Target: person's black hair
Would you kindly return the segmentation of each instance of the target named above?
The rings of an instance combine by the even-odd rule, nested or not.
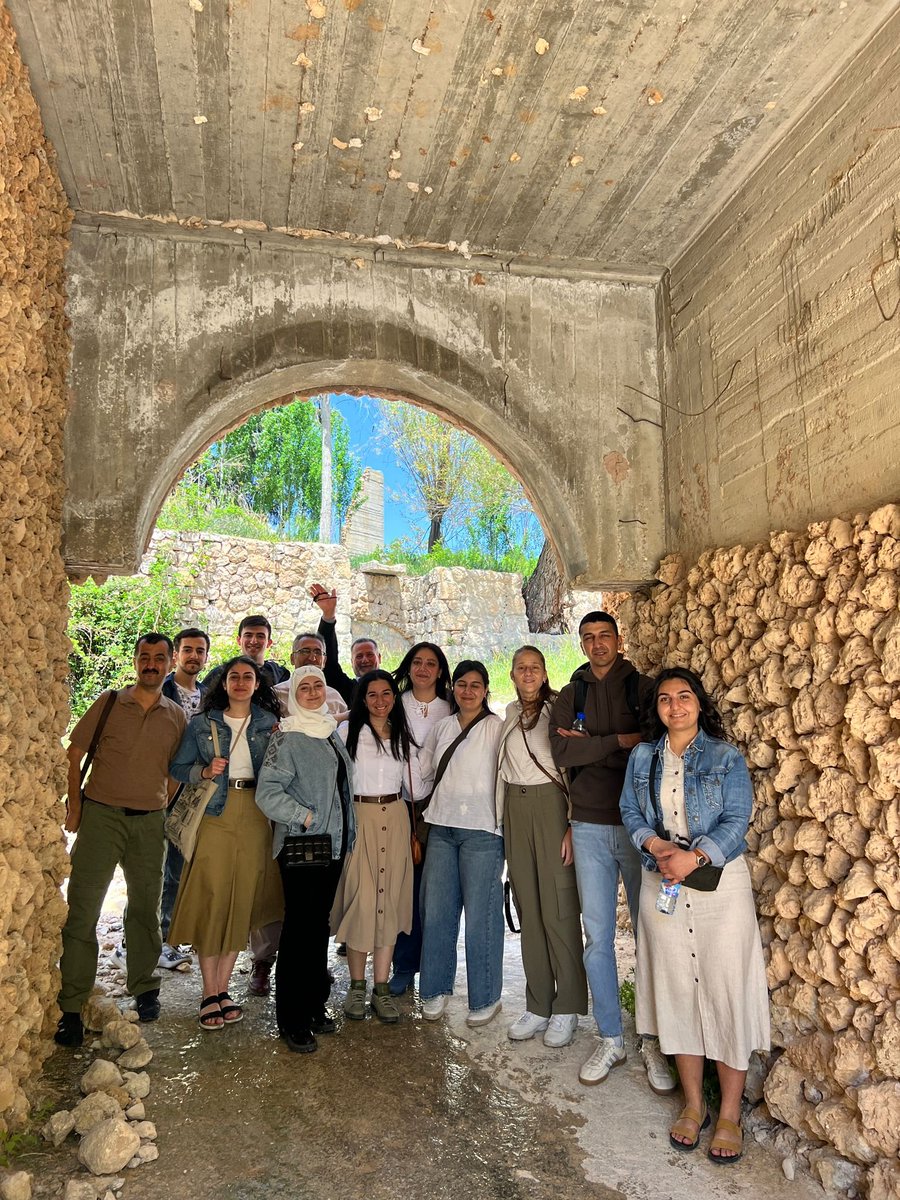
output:
[[[205,640],[207,651],[209,651],[211,643],[208,633],[196,627],[190,627],[180,631],[174,638],[174,651],[177,653],[181,643],[185,639],[203,638]]]
[[[350,757],[355,760],[359,737],[363,726],[368,725],[372,729],[370,714],[365,702],[369,686],[377,680],[389,683],[394,699],[394,704],[388,717],[391,753],[396,760],[403,761],[409,759],[411,746],[417,745],[408,728],[405,711],[396,682],[392,674],[384,669],[376,669],[365,674],[357,681],[349,716],[346,748]],[[380,753],[384,749],[381,739],[375,734],[375,740]]]
[[[517,657],[521,654],[527,652],[535,654],[540,660],[545,673],[545,676],[533,705],[528,707],[528,716],[526,720],[526,707],[516,685],[517,698],[522,706],[523,725],[526,731],[534,729],[537,724],[545,704],[555,699],[558,693],[551,686],[547,677],[545,656],[536,646],[526,644],[516,649],[513,654],[510,668],[514,668]]]
[[[295,635],[292,641],[292,654],[298,642],[305,639],[313,639],[319,642],[324,651],[326,648],[325,637],[317,632],[309,631],[303,631]]]
[[[170,657],[174,654],[174,648],[172,640],[166,635],[156,631],[151,631],[146,633],[139,635],[135,642],[134,651],[134,656],[137,656],[141,644],[155,645],[162,642],[166,644],[168,648]]]
[[[686,682],[693,692],[699,704],[698,725],[710,737],[726,741],[726,736],[721,716],[698,676],[691,670],[681,667],[664,668],[654,680],[652,691],[646,702],[644,725],[645,738],[656,742],[667,730],[659,716],[657,706],[659,690],[663,683],[675,679]]]
[[[611,625],[617,637],[619,632],[617,623],[614,617],[610,614],[601,610],[594,610],[584,615],[579,622],[578,631],[580,636],[583,628],[586,624],[597,623],[606,623]]]
[[[259,684],[251,699],[251,704],[267,711],[280,718],[282,714],[278,698],[260,666],[252,659],[245,655],[237,655],[225,662],[217,671],[217,675],[212,686],[204,692],[200,705],[200,711],[207,712],[213,709],[223,711],[229,706],[229,698],[225,686],[228,673],[237,664],[249,666],[253,669]]]
[[[451,675],[448,661],[442,649],[435,644],[427,641],[420,641],[411,647],[393,673],[394,678],[397,683],[400,694],[412,690],[411,667],[414,657],[423,650],[427,650],[434,654],[438,662],[439,672],[435,682],[436,696],[447,701],[451,683]]]
[[[376,653],[380,653],[377,641],[374,637],[368,636],[361,636],[354,639],[351,643],[351,654],[356,645],[364,643],[369,643],[374,646]]]
[[[482,711],[491,712],[489,701],[489,674],[483,663],[477,660],[462,660],[453,670],[451,681],[453,685],[464,675],[471,672],[477,673],[481,678],[485,687],[485,693],[482,703]],[[454,694],[451,689],[449,700],[452,715],[460,711]]]
[[[272,628],[270,623],[264,615],[259,614],[247,615],[240,621],[238,629],[238,639],[240,637],[245,628],[256,628],[263,627],[267,630],[270,640],[272,636]]]

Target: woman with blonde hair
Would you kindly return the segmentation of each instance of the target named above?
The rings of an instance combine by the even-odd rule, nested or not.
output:
[[[556,694],[550,687],[543,655],[536,647],[525,645],[514,652],[510,674],[518,698],[508,705],[499,748],[498,794],[503,791],[504,834],[508,874],[520,919],[522,960],[526,978],[526,1009],[507,1032],[512,1041],[526,1041],[541,1033],[548,1047],[563,1047],[573,1040],[580,1015],[587,1013],[587,986],[583,960],[583,946],[566,781],[552,759],[549,737],[550,710]]]

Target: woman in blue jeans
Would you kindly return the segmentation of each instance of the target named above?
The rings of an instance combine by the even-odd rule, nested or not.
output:
[[[454,984],[461,913],[465,912],[465,951],[469,1010],[466,1024],[475,1027],[487,1024],[501,1009],[503,946],[502,875],[504,852],[500,825],[503,814],[496,811],[495,785],[502,720],[488,708],[488,674],[482,662],[463,660],[452,675],[452,713],[433,728],[419,757],[425,782],[432,776],[434,789],[424,816],[430,825],[421,894],[423,929],[420,989],[425,1019],[438,1020],[444,1013]]]

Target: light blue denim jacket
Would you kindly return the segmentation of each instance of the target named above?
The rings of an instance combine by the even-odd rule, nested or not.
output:
[[[230,757],[231,731],[221,710],[212,709],[207,713],[200,713],[191,718],[170,768],[171,775],[183,784],[200,782],[201,772],[215,756],[210,722],[215,721],[221,757]],[[259,775],[271,732],[279,718],[256,705],[251,705],[251,714],[245,732],[255,775]],[[218,779],[217,789],[205,810],[206,815],[217,816],[223,812],[227,798],[228,776],[226,771]]]
[[[353,800],[353,765],[339,736],[333,732],[328,739],[314,738],[298,731],[278,731],[273,735],[259,776],[255,797],[258,808],[275,823],[273,857],[277,857],[288,835],[330,834],[332,839],[332,859],[340,858],[342,834],[345,822],[347,827],[346,852],[350,853],[355,843],[356,827]],[[345,784],[341,795],[337,795],[338,755],[346,767]],[[313,818],[308,828],[304,824],[310,812]]]
[[[710,737],[701,729],[684,753],[684,798],[691,848],[703,851],[714,865],[720,867],[740,856],[746,848],[745,838],[752,809],[753,794],[750,776],[743,757],[735,747],[724,741]],[[641,854],[643,867],[653,871],[658,870],[654,858],[643,849],[643,843],[657,834],[656,825],[661,816],[655,809],[650,793],[650,768],[654,756],[658,757],[657,796],[662,782],[662,761],[665,735],[655,744],[641,743],[631,751],[620,801],[622,821],[632,841]]]

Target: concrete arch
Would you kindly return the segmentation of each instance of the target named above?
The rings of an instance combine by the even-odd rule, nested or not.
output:
[[[657,389],[654,294],[648,288],[610,280],[537,279],[345,258],[291,247],[159,239],[79,228],[70,254],[73,409],[67,430],[67,499],[64,514],[64,554],[70,574],[134,572],[164,498],[189,463],[212,441],[253,413],[288,396],[340,390],[405,398],[472,432],[521,480],[568,577],[587,586],[626,585],[648,578],[662,550],[662,461],[658,406],[638,397],[641,413],[619,395],[627,372],[648,396]]]

